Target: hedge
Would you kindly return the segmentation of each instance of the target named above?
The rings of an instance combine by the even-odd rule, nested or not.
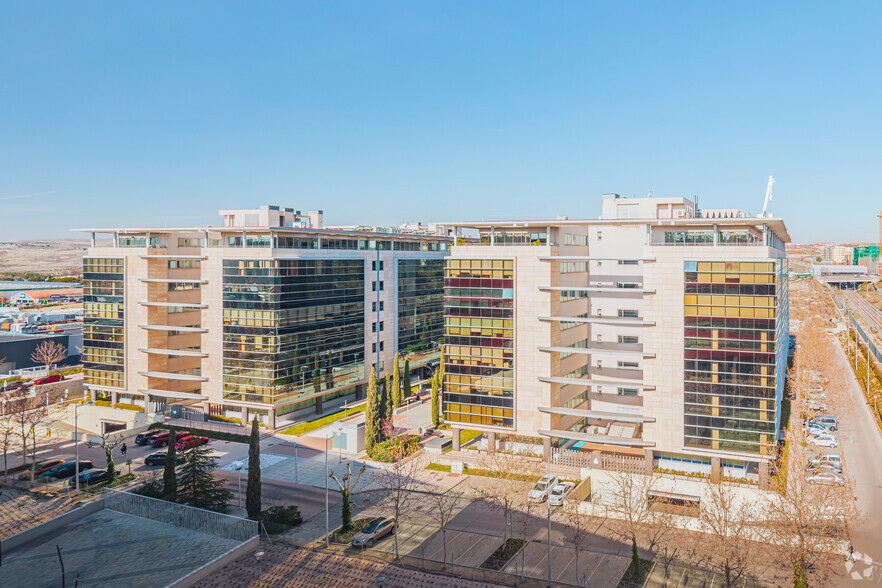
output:
[[[371,456],[373,460],[386,463],[391,463],[395,461],[395,457],[403,458],[416,452],[420,449],[419,436],[415,435],[409,435],[406,439],[402,439],[405,435],[401,435],[388,439],[376,445]]]
[[[357,407],[339,411],[312,421],[298,424],[283,430],[280,434],[291,435],[301,435],[312,431],[340,420],[364,411],[367,405],[363,404]]]
[[[249,443],[249,436],[219,431],[215,431],[189,427],[176,427],[177,430],[186,430],[193,435],[203,436],[212,439],[245,443]],[[153,423],[147,428],[151,430],[156,429],[167,429],[170,425],[163,423]]]

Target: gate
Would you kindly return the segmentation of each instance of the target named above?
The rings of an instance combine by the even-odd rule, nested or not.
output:
[[[644,474],[646,471],[646,461],[644,457],[627,456],[610,454],[601,454],[601,466],[603,470],[619,471],[634,474]]]

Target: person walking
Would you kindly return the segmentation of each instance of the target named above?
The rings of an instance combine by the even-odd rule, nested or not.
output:
[[[854,553],[854,549],[852,544],[849,544],[849,553],[847,557],[846,556],[846,561],[856,561],[856,558]]]
[[[121,453],[123,457],[125,457],[127,452],[127,447],[125,443],[123,443],[121,447]]]

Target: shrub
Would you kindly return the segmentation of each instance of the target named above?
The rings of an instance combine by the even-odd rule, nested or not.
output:
[[[240,425],[242,424],[241,418],[229,417],[222,415],[207,415],[207,419],[211,421],[223,422],[228,423]]]
[[[391,463],[395,461],[395,456],[405,457],[414,453],[420,449],[419,436],[415,435],[400,435],[375,445],[371,458],[378,462]]]
[[[302,517],[298,506],[294,505],[288,506],[274,506],[260,512],[259,517],[268,533],[285,533],[289,528],[302,524]]]
[[[161,477],[153,476],[139,488],[132,490],[132,493],[153,498],[162,499],[163,497],[163,482]]]

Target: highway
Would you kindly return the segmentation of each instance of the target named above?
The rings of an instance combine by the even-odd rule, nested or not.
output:
[[[849,307],[852,312],[860,321],[864,323],[865,331],[868,326],[868,331],[877,347],[881,347],[879,337],[882,332],[882,312],[872,304],[859,293],[853,290],[839,290],[838,292],[841,298]]]

